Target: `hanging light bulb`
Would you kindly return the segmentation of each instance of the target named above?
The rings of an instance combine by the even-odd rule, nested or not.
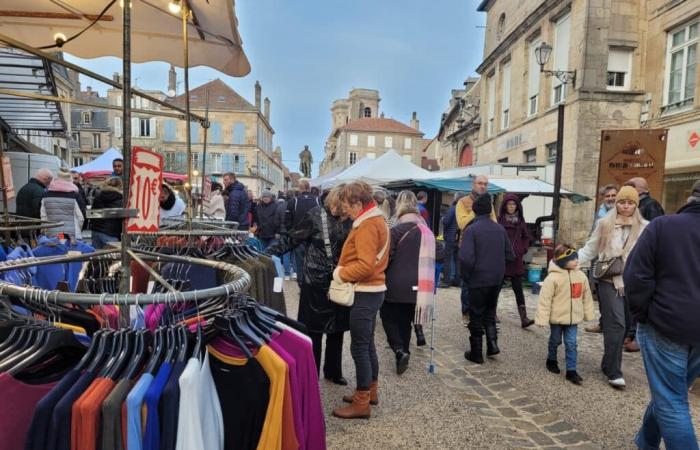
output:
[[[192,174],[194,178],[195,177],[198,177],[199,175],[199,171],[197,170],[193,170]]]
[[[171,13],[175,14],[179,14],[181,10],[181,0],[173,0],[169,3],[168,7]]]
[[[56,33],[53,38],[55,43],[57,47],[61,48],[65,43],[67,39],[66,36],[62,33]]]

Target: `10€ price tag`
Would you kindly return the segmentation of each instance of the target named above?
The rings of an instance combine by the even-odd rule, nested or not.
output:
[[[138,147],[133,147],[131,166],[131,182],[129,196],[128,207],[139,210],[138,217],[128,219],[127,226],[128,231],[141,232],[147,232],[158,231],[160,208],[159,199],[162,183],[163,158],[160,154]]]

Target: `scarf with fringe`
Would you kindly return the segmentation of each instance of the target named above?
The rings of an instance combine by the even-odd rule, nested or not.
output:
[[[424,324],[429,322],[432,316],[433,310],[433,306],[432,302],[435,288],[435,239],[434,235],[421,216],[413,213],[403,215],[398,219],[397,224],[406,223],[415,223],[421,235],[418,264],[418,281],[414,324]]]

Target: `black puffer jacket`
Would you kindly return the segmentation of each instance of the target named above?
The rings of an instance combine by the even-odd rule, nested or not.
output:
[[[276,202],[272,202],[267,204],[261,201],[256,207],[255,213],[257,229],[256,235],[262,239],[273,239],[275,235],[280,233],[279,217],[277,211],[278,206]]]
[[[92,209],[95,210],[109,208],[123,208],[123,193],[117,189],[110,186],[104,186],[99,192],[93,201]],[[110,236],[120,238],[122,229],[122,219],[90,219],[90,228],[94,231],[105,233]]]

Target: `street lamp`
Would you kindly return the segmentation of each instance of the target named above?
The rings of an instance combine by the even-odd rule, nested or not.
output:
[[[556,248],[559,230],[560,197],[561,187],[563,152],[564,124],[564,106],[563,97],[558,105],[557,146],[557,151],[555,165],[555,173],[552,214],[548,217],[542,219],[553,220],[553,246]],[[540,72],[545,74],[547,78],[554,76],[560,81],[562,85],[566,85],[570,83],[575,87],[576,77],[576,71],[554,70],[545,70],[544,67],[548,62],[553,50],[552,46],[543,41],[540,45],[535,48],[535,55],[536,61],[540,67]]]

